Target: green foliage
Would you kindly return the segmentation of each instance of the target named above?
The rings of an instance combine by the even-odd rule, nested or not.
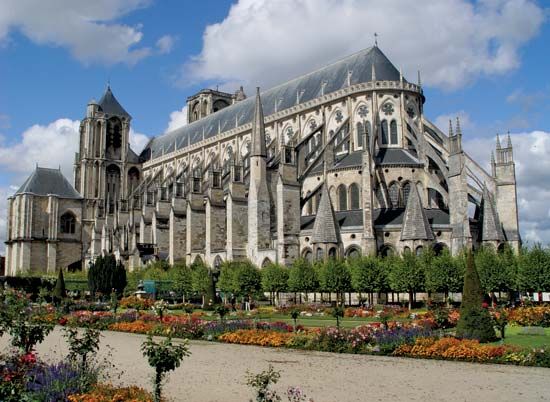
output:
[[[120,295],[122,295],[127,283],[126,271],[121,262],[117,262],[113,255],[108,255],[104,257],[102,256],[97,257],[94,263],[88,270],[88,282],[89,290],[94,294],[98,292],[103,295],[109,295],[113,289]]]
[[[197,292],[204,295],[208,292],[211,285],[211,280],[208,268],[203,264],[195,264],[191,266],[192,273],[191,277],[192,281],[192,287],[193,291]]]
[[[247,371],[247,385],[253,388],[255,395],[255,402],[270,402],[281,401],[280,396],[274,391],[270,389],[271,386],[277,383],[280,378],[280,372],[274,370],[273,366],[269,365],[267,370],[255,375]]]
[[[512,281],[509,275],[509,270],[504,266],[502,258],[497,254],[493,247],[481,247],[475,254],[475,264],[479,275],[482,288],[485,292],[507,290]]]
[[[418,261],[417,256],[409,251],[404,253],[402,258],[398,257],[387,257],[385,262],[391,264],[388,275],[390,286],[393,290],[400,292],[409,292],[409,310],[412,306],[412,297],[414,293],[423,289],[425,280],[423,267],[421,263]]]
[[[214,311],[219,317],[222,322],[224,321],[225,317],[229,312],[229,309],[222,304],[220,304],[215,306]]]
[[[235,277],[235,272],[237,268],[237,264],[233,262],[226,261],[221,264],[220,269],[220,273],[217,284],[218,288],[223,292],[229,294],[233,294],[236,292]]]
[[[86,369],[88,362],[88,355],[95,355],[99,349],[100,337],[100,332],[99,330],[88,327],[81,331],[81,336],[77,328],[66,327],[64,335],[69,345],[69,352],[68,359],[76,363],[77,358],[80,357],[80,362],[83,368]]]
[[[477,339],[481,342],[489,342],[495,339],[495,333],[491,316],[487,310],[481,307],[482,299],[482,293],[480,281],[475,264],[473,255],[470,251],[467,255],[467,260],[462,297],[461,312],[460,318],[457,324],[456,333],[458,337],[473,339]]]
[[[539,243],[530,249],[522,249],[518,260],[517,280],[517,284],[520,290],[533,292],[534,291],[550,291],[550,248],[543,248]]]
[[[443,249],[439,256],[435,256],[430,248],[422,252],[420,259],[425,277],[425,290],[431,292],[457,292],[461,291],[463,282],[463,270],[460,257],[453,258],[447,249]]]
[[[340,306],[337,306],[332,309],[331,314],[337,321],[337,328],[340,328],[340,318],[341,320],[344,316],[344,308]]]
[[[183,264],[175,264],[171,270],[172,277],[174,282],[174,291],[179,293],[185,296],[189,295],[193,291],[192,280],[192,271],[187,265]]]
[[[149,365],[155,369],[154,386],[154,392],[155,402],[160,402],[161,398],[161,391],[162,381],[166,373],[175,369],[180,366],[181,362],[185,356],[189,356],[188,344],[187,340],[183,340],[181,343],[175,344],[172,343],[171,337],[166,338],[158,343],[153,340],[152,335],[148,335],[147,340],[142,344],[141,349],[143,354],[148,360]]]
[[[351,276],[349,268],[342,260],[330,259],[319,265],[318,275],[320,287],[324,291],[333,292],[340,294],[351,290]]]
[[[289,270],[288,290],[292,292],[311,292],[317,290],[319,284],[316,271],[311,264],[304,259],[299,259],[294,262]]]
[[[53,295],[55,302],[59,302],[66,297],[66,290],[65,283],[63,275],[63,270],[59,269],[58,279],[57,279],[55,287],[53,291]]]
[[[235,291],[234,293],[238,296],[246,296],[255,294],[261,290],[261,275],[259,269],[249,262],[239,262],[234,273],[234,281]]]
[[[380,259],[372,256],[365,256],[363,257],[354,259],[349,262],[351,274],[351,282],[354,290],[360,292],[380,292],[388,289],[387,278],[387,273]]]
[[[42,342],[45,338],[54,328],[54,324],[44,319],[47,314],[46,308],[41,305],[33,306],[30,300],[25,294],[15,291],[4,291],[0,297],[3,302],[1,318],[2,322],[0,326],[12,336],[12,345],[18,348],[25,353],[30,353],[37,344]]]
[[[262,269],[261,272],[262,279],[261,281],[262,285],[262,289],[267,292],[284,292],[288,287],[288,282],[289,270],[286,268],[278,264],[270,264]]]

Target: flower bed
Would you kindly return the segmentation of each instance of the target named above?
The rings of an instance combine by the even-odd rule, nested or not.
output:
[[[513,309],[508,310],[508,319],[511,324],[522,326],[535,326],[550,327],[550,306],[537,306],[533,307],[521,307]]]
[[[491,345],[481,344],[476,340],[457,339],[449,337],[445,337],[440,339],[434,338],[419,338],[412,344],[404,344],[398,347],[392,354],[396,356],[401,356],[427,358],[434,358],[483,362],[499,362],[506,353],[512,352],[518,349],[508,345]]]
[[[157,325],[153,323],[142,321],[144,320],[137,320],[132,322],[119,322],[111,324],[108,328],[109,330],[127,332],[133,333],[146,334],[154,330]]]
[[[153,402],[153,398],[151,394],[144,390],[136,386],[119,388],[106,384],[97,384],[90,392],[79,394],[71,395],[67,398],[69,402],[119,402],[123,401],[138,402]]]
[[[246,329],[248,330],[239,330],[232,332],[225,333],[219,336],[218,339],[223,342],[250,345],[276,347],[280,347],[288,345],[294,335],[293,333],[269,330]]]

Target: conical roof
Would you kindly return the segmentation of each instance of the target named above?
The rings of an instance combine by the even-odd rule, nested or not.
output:
[[[321,187],[321,195],[313,229],[312,243],[331,243],[338,244],[340,239],[339,232],[339,227],[337,223],[326,183]]]
[[[482,241],[500,241],[504,240],[504,236],[498,217],[493,200],[485,184],[483,188],[481,208],[482,210]]]
[[[20,194],[29,193],[34,195],[45,196],[52,194],[62,198],[78,199],[82,198],[80,195],[63,175],[60,170],[47,168],[36,167],[34,171],[27,179],[15,194]]]
[[[252,130],[252,143],[251,156],[260,156],[265,157],[267,156],[265,140],[265,127],[263,110],[260,95],[260,91],[259,86],[257,89]]]
[[[421,202],[417,187],[415,185],[411,185],[403,220],[401,235],[401,240],[433,240],[434,237],[425,212]]]
[[[110,86],[108,86],[104,94],[98,103],[100,110],[104,112],[105,114],[123,117],[130,118],[131,117],[120,104],[115,97],[111,90]]]

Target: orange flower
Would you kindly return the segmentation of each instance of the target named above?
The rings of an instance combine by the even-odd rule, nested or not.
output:
[[[217,338],[224,342],[251,345],[277,347],[286,346],[295,335],[292,333],[267,330],[259,330],[251,329],[249,330],[240,330],[233,332],[223,334]]]

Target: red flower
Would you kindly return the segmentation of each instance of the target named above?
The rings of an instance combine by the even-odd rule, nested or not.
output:
[[[63,317],[61,317],[58,322],[60,324],[58,325],[64,326],[66,325],[68,321],[67,318]]]
[[[30,352],[21,356],[20,359],[21,362],[27,364],[33,364],[37,361],[35,353],[31,352]]]

